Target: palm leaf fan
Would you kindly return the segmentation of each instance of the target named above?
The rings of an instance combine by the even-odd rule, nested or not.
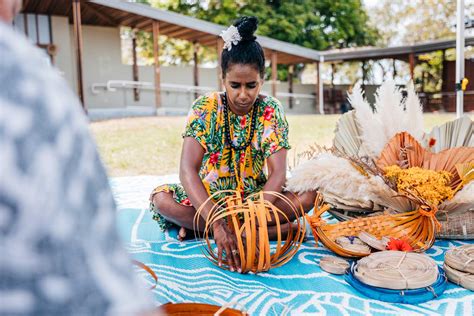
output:
[[[430,148],[432,152],[437,153],[443,150],[455,147],[474,147],[474,123],[468,116],[464,116],[453,121],[448,122],[440,126],[434,127],[431,132],[424,136],[423,141],[425,148]]]
[[[333,144],[334,147],[341,152],[353,157],[357,156],[366,155],[365,151],[361,150],[362,148],[361,134],[361,130],[357,123],[355,111],[349,111],[340,117],[337,123]]]
[[[385,146],[379,157],[376,161],[377,166],[382,169],[389,166],[396,165],[400,166],[401,168],[420,167],[422,166],[426,151],[415,138],[405,131],[397,134],[393,137],[390,140]]]

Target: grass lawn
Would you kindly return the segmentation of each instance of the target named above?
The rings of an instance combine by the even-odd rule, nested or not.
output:
[[[153,117],[118,119],[91,123],[90,127],[98,145],[101,156],[108,170],[110,176],[157,175],[173,174],[178,172],[179,161],[182,142],[181,134],[184,129],[185,117]],[[290,127],[290,143],[293,147],[290,151],[289,155],[290,165],[295,153],[305,150],[310,145],[316,143],[323,145],[331,145],[333,134],[339,115],[291,115],[287,117]],[[427,131],[433,127],[455,118],[455,114],[425,114],[425,127]]]

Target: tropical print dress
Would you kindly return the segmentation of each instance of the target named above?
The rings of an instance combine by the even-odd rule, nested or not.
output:
[[[245,150],[238,151],[226,145],[224,124],[225,118],[221,93],[215,92],[199,98],[195,101],[187,117],[187,122],[183,137],[192,137],[204,148],[205,152],[200,170],[199,175],[209,195],[221,190],[240,190],[244,197],[261,190],[267,181],[266,168],[266,159],[273,154],[283,148],[289,149],[288,134],[288,124],[281,103],[276,99],[270,96],[261,97],[255,112],[256,118],[255,131],[250,144]],[[240,146],[246,143],[250,134],[253,110],[242,116],[238,116],[228,109],[231,140],[235,146]],[[151,193],[150,201],[157,192],[173,192],[174,199],[181,204],[191,206],[190,201],[183,187],[179,184],[166,184],[158,187]],[[163,230],[173,225],[162,217],[157,209],[151,203],[150,208],[154,214],[154,218]],[[218,195],[215,199],[223,197]]]

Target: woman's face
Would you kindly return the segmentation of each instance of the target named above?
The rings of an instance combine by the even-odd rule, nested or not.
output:
[[[258,96],[263,85],[263,81],[258,70],[255,66],[246,64],[231,64],[226,73],[224,79],[224,85],[227,95],[227,100],[230,108],[236,115],[244,115],[250,112],[254,103]]]

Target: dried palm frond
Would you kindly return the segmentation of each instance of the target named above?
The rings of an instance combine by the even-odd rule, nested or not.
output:
[[[335,134],[333,142],[333,146],[338,150],[350,156],[358,156],[366,154],[363,149],[362,145],[361,136],[361,131],[358,125],[356,120],[355,111],[349,111],[341,116],[338,122],[336,127]]]
[[[274,192],[259,192],[252,195],[243,200],[239,191],[224,190],[216,192],[208,198],[196,212],[194,220],[194,230],[200,239],[201,236],[199,232],[203,230],[203,237],[207,247],[203,247],[203,252],[210,261],[217,265],[219,259],[211,244],[209,239],[213,225],[216,221],[227,220],[227,224],[236,238],[242,273],[252,272],[256,273],[269,270],[271,268],[280,266],[291,260],[305,237],[305,230],[304,211],[301,205],[295,206],[290,199],[280,193]],[[289,231],[284,241],[281,230],[283,224],[291,222],[287,214],[268,201],[264,199],[264,194],[274,196],[279,200],[285,203],[296,219],[297,227],[295,232],[290,224]],[[222,195],[227,196],[216,201],[209,212],[204,228],[198,226],[202,211],[211,201]],[[271,252],[268,231],[268,227],[271,221],[277,232],[277,241],[275,250]],[[229,269],[229,260],[224,257],[222,268]]]
[[[403,168],[418,167],[422,166],[425,153],[426,152],[415,138],[406,132],[402,132],[397,134],[389,140],[389,141],[385,146],[379,157],[376,161],[377,166],[382,169],[393,165],[397,165]]]
[[[448,122],[440,126],[434,127],[431,132],[425,135],[423,142],[425,148],[429,148],[432,152],[437,153],[443,150],[451,148],[464,146],[465,147],[474,147],[474,123],[468,116],[464,116],[453,121]]]

